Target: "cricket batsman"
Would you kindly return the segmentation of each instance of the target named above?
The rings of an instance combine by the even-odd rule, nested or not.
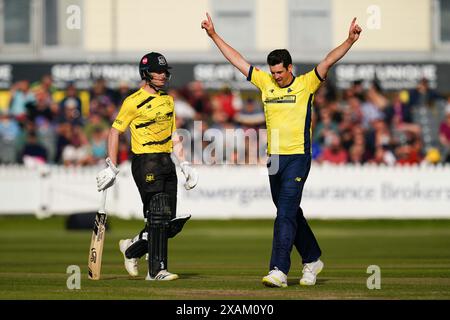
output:
[[[190,216],[176,218],[177,190],[177,178],[175,165],[170,156],[173,150],[186,181],[184,187],[188,190],[194,188],[199,180],[197,172],[185,158],[183,147],[179,137],[176,133],[174,102],[173,98],[166,93],[171,75],[169,71],[170,67],[162,54],[155,52],[151,52],[142,57],[139,64],[139,71],[141,78],[145,81],[145,85],[125,99],[109,133],[107,167],[97,174],[97,187],[99,192],[112,186],[119,171],[116,165],[118,152],[119,137],[129,126],[131,133],[132,166],[132,174],[142,199],[145,227],[139,234],[132,239],[120,240],[119,246],[124,258],[125,267],[130,276],[138,276],[138,260],[147,253],[149,254],[147,280],[169,281],[177,279],[179,275],[168,272],[168,239],[174,237],[181,229]]]

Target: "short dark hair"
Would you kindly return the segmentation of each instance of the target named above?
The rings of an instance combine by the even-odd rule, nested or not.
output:
[[[290,53],[285,49],[276,49],[269,53],[269,54],[267,58],[267,62],[269,66],[273,66],[278,64],[283,63],[283,65],[286,69],[291,63],[292,65],[292,59]]]

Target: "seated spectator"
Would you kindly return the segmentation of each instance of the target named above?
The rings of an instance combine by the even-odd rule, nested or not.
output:
[[[69,145],[72,139],[73,132],[72,125],[69,123],[65,122],[57,125],[56,130],[56,149],[55,162],[59,164],[63,163],[62,159],[62,155],[63,151],[67,145]]]
[[[350,129],[346,129],[341,132],[340,131],[341,142],[344,149],[348,152],[353,145],[354,144],[354,140],[353,131]]]
[[[380,165],[386,165],[390,166],[395,165],[396,161],[396,159],[393,153],[387,147],[379,146],[375,148],[374,157],[369,160],[368,163]]]
[[[130,145],[127,141],[124,135],[121,135],[119,138],[118,157],[118,164],[120,164],[129,160],[130,154]]]
[[[211,128],[214,128],[222,130],[225,132],[225,128],[230,128],[230,124],[228,116],[228,114],[223,111],[219,109],[217,109],[213,111],[211,119],[212,119],[212,123]]]
[[[393,144],[391,132],[390,132],[388,127],[386,123],[381,119],[377,119],[377,120],[372,122],[372,126],[374,135],[375,142],[375,146],[385,146],[389,147]]]
[[[41,165],[47,163],[47,151],[38,141],[37,135],[35,131],[32,131],[28,133],[26,142],[23,150],[21,156],[21,161],[27,166],[33,167],[37,165]]]
[[[338,133],[338,125],[332,120],[331,115],[328,109],[327,108],[324,108],[320,109],[320,120],[316,125],[313,132],[313,141],[318,142],[323,144],[327,135],[331,133]]]
[[[361,164],[365,163],[365,159],[364,154],[365,156],[365,150],[363,145],[358,144],[354,144],[350,149],[349,154],[349,163],[354,164]]]
[[[235,115],[234,119],[236,123],[246,128],[258,128],[264,126],[265,122],[265,115],[260,104],[258,104],[254,99],[250,98],[245,101],[242,109]]]
[[[384,117],[388,123],[392,123],[395,125],[405,124],[408,123],[408,124],[413,122],[412,111],[410,105],[403,103],[400,96],[400,92],[396,92],[393,96],[392,101],[384,110]]]
[[[102,128],[104,130],[109,130],[110,126],[110,124],[103,118],[102,118],[100,114],[95,112],[91,112],[83,128],[84,133],[88,139],[91,139],[94,132],[98,127]]]
[[[334,164],[342,164],[346,163],[348,159],[348,155],[345,149],[342,147],[340,139],[338,135],[334,133],[329,133],[325,138],[325,146],[322,153],[320,157],[320,161],[322,162]]]
[[[25,119],[27,112],[26,105],[35,101],[35,97],[34,93],[30,90],[30,86],[28,80],[19,81],[12,86],[10,92],[11,98],[9,104],[9,108],[11,116],[15,117],[18,121],[23,122]]]
[[[444,162],[449,163],[450,163],[450,100],[448,105],[447,103],[446,111],[446,115],[445,119],[441,122],[439,129],[439,139],[443,149],[444,153]]]
[[[344,112],[344,120],[346,116],[347,117],[349,122],[353,124],[362,124],[363,122],[363,117],[364,117],[361,106],[361,102],[360,98],[352,97],[347,100],[347,105],[343,108]]]
[[[365,95],[365,98],[362,103],[361,108],[363,116],[362,120],[362,124],[365,129],[369,128],[371,122],[378,120],[382,120],[384,117],[383,110],[387,107],[388,101],[381,92],[381,89],[377,82],[373,82],[368,89]]]
[[[349,89],[349,95],[357,98],[361,101],[363,101],[365,99],[364,88],[365,84],[364,84],[363,80],[359,79],[354,81]]]
[[[9,114],[8,110],[4,110],[0,108],[0,163],[15,163],[17,159],[16,150],[16,142],[19,137],[21,133],[21,129],[19,125],[15,119]]]
[[[126,98],[132,93],[132,91],[127,81],[120,81],[117,91],[115,92],[114,99],[114,104],[119,107],[120,107],[125,99]]]
[[[229,87],[224,87],[219,93],[213,96],[212,102],[218,104],[217,108],[218,108],[227,115],[228,119],[233,119],[237,111],[241,109],[242,105],[242,100],[241,102],[239,94],[234,94]]]
[[[207,119],[211,111],[211,104],[209,96],[205,90],[202,82],[198,81],[194,81],[189,83],[183,94],[187,101],[195,110],[197,114],[196,119],[208,120]]]
[[[56,89],[53,84],[53,79],[51,75],[49,74],[44,74],[39,82],[34,82],[31,86],[32,90],[37,91],[43,91],[46,95],[50,95],[55,92]]]
[[[365,163],[374,156],[375,150],[372,151],[368,149],[367,143],[367,139],[364,130],[359,126],[355,126],[352,131],[353,137],[353,142],[352,147],[357,146],[360,150],[364,150],[363,157],[363,162]]]
[[[80,128],[75,128],[72,137],[69,144],[64,147],[62,154],[62,159],[65,166],[81,166],[94,164],[94,160],[92,156],[91,148],[86,137],[82,132]]]
[[[394,137],[399,140],[403,138],[400,137],[406,133],[404,132],[411,132],[418,136],[421,134],[421,129],[419,125],[414,123],[412,117],[411,106],[402,102],[400,98],[400,93],[396,92],[393,98],[392,102],[384,111],[385,118],[387,123],[391,125],[392,132]]]
[[[437,100],[444,99],[441,95],[434,90],[430,88],[428,79],[422,78],[417,85],[415,89],[409,91],[409,102],[408,100],[410,106],[426,106],[430,107],[434,105]]]
[[[44,117],[38,117],[35,122],[36,126],[36,131],[38,135],[38,139],[42,145],[47,151],[47,163],[53,163],[55,159],[56,153],[56,130],[53,124]]]
[[[35,91],[35,101],[30,102],[26,105],[27,111],[27,118],[34,122],[36,118],[41,116],[47,118],[51,122],[56,119],[58,114],[59,110],[58,106],[51,100],[49,100],[47,94],[43,91]]]
[[[174,99],[175,111],[177,123],[177,128],[191,128],[191,122],[194,120],[196,112],[194,108],[179,94],[178,90],[173,89],[169,91],[169,95]]]
[[[113,122],[116,111],[116,107],[113,97],[114,95],[112,91],[106,87],[106,81],[101,78],[96,80],[92,89],[90,93],[91,98],[90,101],[90,113],[97,113],[101,115],[106,121]]]
[[[338,124],[342,122],[343,117],[343,113],[341,109],[340,108],[340,104],[335,101],[331,101],[326,104],[331,115],[332,121]]]
[[[387,151],[388,150],[392,150],[394,147],[394,141],[388,126],[382,119],[375,119],[371,124],[370,130],[367,133],[367,143],[366,145],[368,150],[374,155],[378,148],[382,148]]]
[[[411,165],[418,164],[421,162],[421,158],[418,152],[414,147],[413,145],[409,144],[405,144],[397,147],[395,151],[397,159],[397,164],[402,165]]]
[[[45,74],[41,79],[39,82],[36,82],[32,83],[31,88],[35,95],[39,92],[42,96],[42,99],[45,100],[46,104],[51,105],[53,104],[53,94],[56,90],[56,89],[53,84],[53,79],[51,75],[49,74]],[[55,104],[56,109],[53,111],[57,113],[57,107]]]
[[[64,104],[60,105],[62,106],[61,112],[62,112],[59,117],[58,122],[67,122],[75,126],[82,126],[83,124],[83,119],[81,113],[79,109],[77,100],[76,99],[71,97],[72,98],[65,99],[65,100]]]
[[[100,127],[96,127],[94,130],[92,137],[89,142],[90,142],[92,153],[93,161],[94,163],[98,163],[104,160],[107,156],[107,138],[108,132]]]
[[[318,109],[326,108],[327,106],[328,101],[326,99],[325,91],[323,87],[320,87],[315,94],[314,99],[314,106],[317,110]]]
[[[59,112],[60,116],[65,114],[65,109],[66,109],[68,105],[73,106],[75,107],[80,118],[82,115],[82,105],[81,100],[78,96],[77,88],[76,88],[74,84],[70,83],[67,87],[66,89],[65,96],[61,101],[59,104]]]

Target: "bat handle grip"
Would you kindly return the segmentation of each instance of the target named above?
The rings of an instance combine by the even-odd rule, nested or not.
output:
[[[102,191],[101,202],[100,207],[98,212],[101,213],[105,213],[105,207],[106,201],[107,189],[106,189]]]

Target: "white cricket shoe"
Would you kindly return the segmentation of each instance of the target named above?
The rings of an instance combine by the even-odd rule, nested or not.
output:
[[[317,261],[309,263],[304,264],[303,271],[302,270],[303,275],[301,279],[300,280],[300,285],[309,286],[315,285],[317,276],[322,270],[324,266],[324,264],[319,258]]]
[[[134,258],[128,259],[125,254],[125,252],[130,245],[132,244],[132,240],[130,239],[126,239],[124,240],[120,240],[119,242],[119,246],[120,250],[122,253],[124,258],[124,262],[125,268],[129,274],[129,275],[134,277],[138,276],[138,258]]]
[[[265,286],[270,287],[287,287],[287,275],[285,274],[277,268],[276,267],[272,270],[271,270],[267,276],[263,277],[262,282]]]
[[[147,273],[145,280],[154,281],[168,281],[175,280],[179,278],[180,277],[176,274],[171,273],[164,269],[160,271],[154,278],[150,277],[149,273]]]

